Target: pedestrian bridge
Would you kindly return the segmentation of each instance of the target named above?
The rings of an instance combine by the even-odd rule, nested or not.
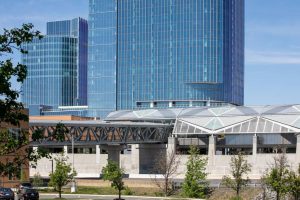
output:
[[[44,134],[44,139],[37,141],[31,141],[31,145],[35,146],[38,145],[48,146],[57,145],[70,145],[73,139],[75,145],[85,145],[120,144],[118,145],[127,144],[139,144],[143,143],[148,144],[152,144],[167,143],[168,137],[172,134],[173,126],[174,125],[161,123],[139,122],[105,122],[96,120],[90,121],[71,121],[49,120],[31,120],[29,123],[29,130],[31,134],[35,131],[40,130]],[[56,130],[57,126],[59,123],[63,124],[65,130],[64,137],[64,141],[58,141],[54,139],[53,134]]]

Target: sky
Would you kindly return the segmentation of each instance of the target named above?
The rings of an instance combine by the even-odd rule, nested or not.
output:
[[[272,105],[300,103],[300,4],[300,0],[245,0],[245,105]],[[88,18],[88,0],[0,0],[0,29],[18,27],[23,23],[29,22],[34,24],[36,29],[45,34],[47,21],[70,19],[78,17]],[[19,60],[19,55],[15,55],[14,59]]]

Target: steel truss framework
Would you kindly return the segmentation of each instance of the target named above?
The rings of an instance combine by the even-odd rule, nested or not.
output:
[[[98,145],[107,144],[127,144],[150,143],[167,143],[168,138],[172,133],[172,126],[163,124],[151,125],[139,125],[133,126],[116,124],[106,125],[90,125],[84,126],[84,121],[82,121],[81,125],[75,124],[64,124],[68,131],[65,135],[65,139],[62,143],[53,139],[53,134],[56,128],[56,124],[38,123],[30,123],[30,134],[37,130],[43,130],[44,139],[39,141],[31,141],[31,145],[51,145],[70,145],[74,136],[74,145],[93,145],[100,144]]]

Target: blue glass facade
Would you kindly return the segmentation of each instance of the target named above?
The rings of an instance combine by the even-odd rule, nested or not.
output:
[[[22,102],[29,108],[35,105],[44,105],[56,108],[59,106],[86,105],[87,101],[87,28],[87,21],[80,18],[75,18],[77,19],[61,21],[47,23],[47,35],[40,40],[36,39],[32,42],[24,45],[24,48],[28,50],[28,54],[22,56],[22,63],[27,65],[28,75],[22,87]]]
[[[89,43],[88,78],[88,96],[89,116],[105,116],[110,112],[116,109],[116,74],[117,52],[117,9],[116,0],[89,0]]]
[[[243,106],[244,80],[244,0],[190,0],[186,1],[176,0],[128,0],[124,1],[102,0],[90,0],[90,13],[89,20],[90,26],[89,45],[90,49],[89,68],[89,108],[101,107],[113,110],[159,107],[176,107],[199,106],[210,104],[217,104],[230,103]]]

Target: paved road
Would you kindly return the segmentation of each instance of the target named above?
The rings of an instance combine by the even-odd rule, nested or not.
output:
[[[76,194],[63,194],[62,197],[68,199],[93,200],[112,200],[118,196],[114,195],[94,195]],[[131,196],[122,196],[124,199],[129,200],[161,200],[170,199],[174,199],[174,198],[156,197],[149,197]],[[46,194],[40,193],[40,199],[53,199],[58,197],[58,195],[56,194]],[[194,198],[193,200],[195,200]]]

